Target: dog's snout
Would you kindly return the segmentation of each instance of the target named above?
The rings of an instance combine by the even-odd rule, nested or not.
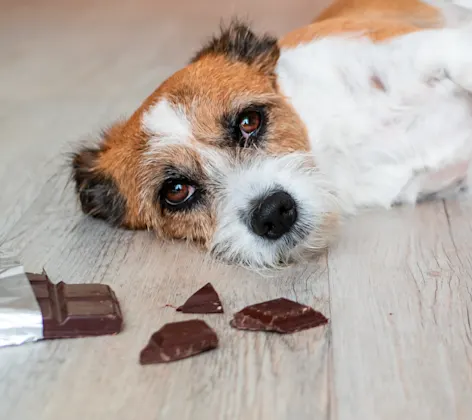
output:
[[[297,218],[297,210],[295,201],[289,194],[283,191],[277,191],[257,202],[250,222],[253,232],[262,237],[273,240],[278,239],[290,231]]]

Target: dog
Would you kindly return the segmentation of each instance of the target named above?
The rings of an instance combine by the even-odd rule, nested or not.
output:
[[[97,146],[80,148],[72,157],[72,173],[83,212],[122,228],[154,230],[160,238],[183,240],[197,245],[221,259],[256,269],[283,266],[322,252],[330,244],[342,220],[364,209],[412,203],[467,187],[472,148],[472,48],[471,11],[466,7],[444,2],[412,0],[337,0],[309,25],[295,30],[279,40],[267,34],[258,35],[242,22],[235,20],[199,50],[186,66],[165,80],[127,120],[117,122],[104,132]]]

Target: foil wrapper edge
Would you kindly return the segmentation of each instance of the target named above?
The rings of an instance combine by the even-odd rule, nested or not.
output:
[[[24,269],[17,256],[10,249],[0,248],[0,347],[15,345],[20,345],[29,342],[40,340],[43,338],[43,322],[42,313]]]

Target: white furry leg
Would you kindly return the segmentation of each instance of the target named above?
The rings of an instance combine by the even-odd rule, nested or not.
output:
[[[437,79],[447,78],[465,90],[472,92],[472,25],[468,25],[458,28],[449,28],[429,30],[413,33],[400,37],[385,44],[391,57],[392,63],[397,63],[401,66],[406,64],[413,72],[422,76],[425,81]]]
[[[472,175],[471,165],[469,160],[463,160],[456,163],[450,164],[436,171],[429,171],[419,172],[408,184],[402,191],[397,200],[397,203],[411,203],[420,202],[435,199],[440,199],[449,198],[455,196],[468,188],[469,182],[468,178]]]

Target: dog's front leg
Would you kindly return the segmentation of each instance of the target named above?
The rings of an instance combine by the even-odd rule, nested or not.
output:
[[[459,28],[447,28],[421,31],[402,36],[384,44],[391,64],[394,68],[398,65],[401,69],[405,64],[409,72],[426,81],[434,79],[448,78],[463,89],[472,92],[472,25]]]

